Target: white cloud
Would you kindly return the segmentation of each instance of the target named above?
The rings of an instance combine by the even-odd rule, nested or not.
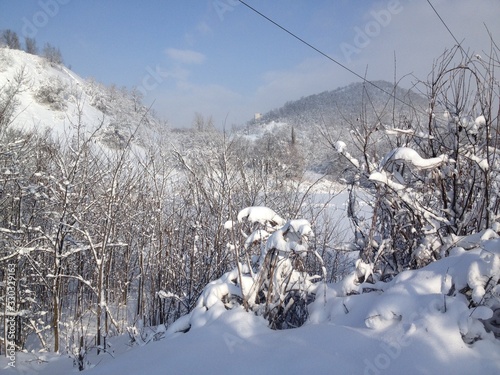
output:
[[[204,62],[207,57],[203,54],[196,51],[185,49],[180,49],[170,48],[165,51],[168,58],[180,63],[189,64],[200,64]]]

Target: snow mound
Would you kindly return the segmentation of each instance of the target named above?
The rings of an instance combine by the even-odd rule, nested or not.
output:
[[[272,227],[283,225],[286,221],[282,218],[275,212],[271,209],[267,207],[259,206],[255,206],[253,207],[248,207],[244,209],[239,212],[237,217],[239,222],[243,222],[244,220],[248,220],[249,222],[256,223],[265,224],[269,223]]]

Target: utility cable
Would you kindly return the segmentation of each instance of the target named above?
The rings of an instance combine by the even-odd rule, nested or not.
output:
[[[430,5],[434,12],[445,27],[456,43],[457,45],[465,54],[467,57],[467,53],[464,50],[460,43],[455,36],[439,13],[437,11],[433,5],[430,0],[427,0],[428,4]]]
[[[396,96],[395,94],[387,91],[380,87],[374,83],[368,80],[356,72],[340,62],[319,49],[306,41],[294,33],[279,24],[270,18],[248,4],[244,0],[239,0],[240,4],[241,3],[254,12],[273,24],[293,37],[320,54],[339,66],[354,75],[360,79],[364,82],[376,88],[382,92],[388,95],[399,102],[416,110],[415,108]]]

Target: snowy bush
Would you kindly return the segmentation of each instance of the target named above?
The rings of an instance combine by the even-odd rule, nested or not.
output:
[[[108,107],[107,102],[105,97],[99,94],[95,94],[97,95],[93,96],[90,102],[90,104],[104,113],[107,113],[108,109]]]
[[[358,150],[352,150],[343,142],[330,139],[329,143],[350,163],[356,174],[351,180],[352,186],[349,205],[349,214],[356,233],[355,249],[359,250],[358,282],[386,280],[407,269],[420,268],[446,255],[453,236],[466,236],[494,227],[500,214],[498,195],[500,188],[498,156],[500,144],[494,135],[497,130],[494,105],[499,99],[499,84],[495,77],[497,49],[493,46],[491,56],[487,59],[470,57],[458,47],[446,52],[435,65],[428,82],[422,83],[428,91],[429,108],[424,111],[408,104],[406,111],[415,115],[402,122],[394,115],[392,123],[372,123],[362,120],[352,131]],[[360,197],[368,202],[372,209],[371,217],[361,214],[356,205]],[[391,147],[390,152],[380,152],[378,147],[384,138]],[[356,193],[361,185],[361,194]]]
[[[67,106],[67,98],[66,85],[57,77],[50,81],[43,83],[38,89],[35,95],[36,100],[41,104],[45,104],[49,105],[51,109],[59,111],[65,110]]]
[[[387,327],[398,327],[409,333],[409,339],[416,330],[425,329],[426,334],[436,334],[438,330],[444,330],[450,341],[460,339],[471,347],[478,341],[488,341],[497,344],[500,337],[500,283],[500,237],[494,230],[486,230],[470,236],[455,236],[448,251],[450,255],[417,270],[404,270],[389,281],[379,281],[374,283],[369,281],[359,282],[362,277],[367,280],[373,271],[370,265],[358,260],[356,272],[330,288],[326,307],[317,302],[312,305],[310,320],[314,323],[327,319],[337,324],[356,321],[366,327],[383,333]],[[477,348],[484,348],[484,343]]]
[[[133,127],[129,124],[111,123],[99,133],[99,138],[101,142],[111,149],[124,149],[127,145],[130,140],[131,134],[130,129]]]
[[[252,277],[253,282],[249,291],[243,294],[244,303],[248,303],[249,308],[268,319],[272,328],[281,329],[295,327],[302,325],[308,317],[307,306],[315,297],[317,286],[316,281],[326,278],[326,271],[323,265],[321,276],[310,274],[306,268],[306,257],[311,256],[323,263],[319,254],[308,247],[314,235],[309,222],[302,219],[285,221],[272,210],[266,207],[249,207],[239,212],[237,223],[228,222],[225,226],[229,227],[234,238],[234,223],[244,237],[243,254],[246,261],[246,268]],[[234,245],[239,246],[237,241]]]
[[[268,207],[248,207],[239,212],[237,221],[227,221],[224,226],[230,234],[231,240],[227,247],[236,255],[237,267],[224,275],[219,279],[208,284],[203,291],[192,314],[191,324],[200,324],[197,318],[206,310],[227,309],[242,306],[248,311],[252,311],[268,320],[271,329],[284,329],[302,326],[308,317],[307,306],[314,300],[318,289],[318,281],[325,278],[326,271],[323,266],[323,275],[311,275],[305,267],[306,257],[311,256],[321,260],[319,255],[308,248],[308,242],[314,235],[308,220],[292,220],[286,221]]]
[[[86,94],[90,97],[90,105],[91,105],[99,110],[104,113],[108,113],[110,108],[107,97],[106,92],[106,87],[103,85],[97,82],[93,79],[89,79],[84,86],[84,90]]]

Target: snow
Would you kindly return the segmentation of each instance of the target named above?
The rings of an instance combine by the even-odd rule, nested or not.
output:
[[[271,235],[266,243],[266,249],[265,247],[266,252],[269,250],[273,249],[277,249],[279,251],[286,252],[291,250],[291,244],[285,240],[283,233],[284,232],[280,230],[275,232]]]
[[[358,160],[355,158],[346,150],[347,146],[343,141],[337,141],[334,146],[337,152],[342,155],[352,163],[355,167],[359,168],[360,165]]]
[[[182,317],[168,327],[161,326],[147,328],[149,339],[131,344],[128,334],[109,338],[112,352],[98,355],[94,349],[88,354],[86,374],[236,374],[406,374],[500,374],[500,341],[494,336],[500,323],[500,238],[495,230],[489,229],[468,237],[455,237],[446,257],[419,270],[405,270],[388,283],[355,284],[354,280],[372,273],[372,266],[358,259],[353,273],[340,282],[327,285],[326,300],[318,297],[309,307],[310,314],[307,323],[299,328],[282,331],[271,330],[266,319],[244,309],[241,305],[226,298],[250,294],[254,282],[250,276],[244,274],[239,281],[236,269],[207,284],[191,313]],[[237,221],[227,221],[223,227],[229,230],[240,224],[260,224],[267,228],[254,230],[245,240],[244,247],[267,241],[264,250],[273,248],[284,251],[307,251],[307,241],[314,236],[311,225],[307,220],[286,221],[270,208],[257,206],[246,208],[238,213]],[[51,375],[79,373],[72,360],[66,355],[33,351],[28,353],[16,353],[15,368],[9,366],[10,358],[0,356],[0,373],[5,374],[28,374]],[[25,127],[49,125],[62,134],[76,118],[65,116],[34,101],[27,90],[20,97],[18,120]],[[401,147],[387,154],[377,171],[371,174],[370,179],[381,182],[397,190],[403,190],[405,186],[393,181],[386,168],[391,161],[404,161],[420,171],[435,168],[448,161],[446,154],[425,160],[413,149]],[[26,68],[35,88],[44,81],[58,77],[78,91],[87,83],[66,69],[41,69],[41,60],[35,56],[20,56],[21,52],[12,52],[12,59],[27,61]],[[85,101],[86,123],[98,123],[103,114]],[[346,143],[337,142],[336,149],[355,165],[360,165],[346,150]],[[161,299],[172,298],[181,301],[182,297],[161,289],[157,296]],[[0,87],[13,72],[10,68],[0,75]],[[473,121],[478,128],[485,125],[484,115]],[[486,160],[479,160],[478,164],[484,171],[489,168]],[[75,103],[68,101],[69,113],[75,114]],[[470,287],[470,300],[460,291]],[[36,72],[51,72],[39,77]],[[29,254],[30,248],[24,248],[24,253]],[[393,129],[400,134],[404,130]],[[472,307],[471,301],[479,306]]]
[[[250,247],[253,243],[259,243],[266,240],[270,235],[268,232],[262,229],[260,229],[255,231],[250,235],[246,238],[244,246],[246,248]]]
[[[288,224],[284,229],[285,232],[289,230],[291,230],[301,237],[305,236],[307,237],[314,236],[314,234],[312,230],[311,225],[308,220],[302,219],[294,219],[296,220],[291,220],[286,224]]]
[[[157,294],[160,299],[173,298],[181,299],[178,296],[170,292],[166,292],[162,290],[160,290]]]
[[[466,249],[467,250],[472,249],[478,245],[476,244],[492,239],[499,238],[499,236],[496,232],[491,229],[486,229],[475,234],[468,236],[464,237],[456,236],[452,235],[454,246]],[[491,251],[495,251],[492,248]]]
[[[223,228],[227,230],[231,230],[233,228],[234,224],[235,223],[231,220],[229,220],[224,223]]]
[[[370,180],[380,182],[386,185],[395,190],[404,190],[405,186],[389,179],[385,171],[382,171],[378,172],[374,172],[370,174],[369,178]]]
[[[279,121],[272,121],[268,122],[259,124],[253,129],[251,134],[245,134],[243,137],[251,141],[257,141],[262,138],[263,135],[269,133],[274,133],[281,128],[285,128],[289,125],[285,122]],[[255,131],[255,133],[252,132]]]
[[[489,319],[493,316],[493,312],[490,307],[482,306],[478,306],[472,310],[469,316],[476,319],[482,319],[484,320]]]
[[[445,155],[441,155],[433,158],[425,159],[420,156],[416,151],[411,148],[405,147],[401,147],[393,150],[387,154],[381,162],[379,166],[383,167],[387,164],[392,161],[401,160],[407,162],[411,164],[417,169],[422,170],[435,168],[439,166],[448,160],[448,157]]]
[[[335,144],[335,149],[336,149],[338,153],[343,153],[345,150],[347,146],[346,145],[343,141],[337,141]]]
[[[268,374],[273,373],[300,374],[332,374],[332,369],[341,374],[434,374],[439,373],[468,374],[498,374],[500,370],[500,341],[486,331],[480,319],[490,319],[494,315],[492,306],[482,305],[471,309],[466,298],[458,291],[469,283],[473,287],[484,286],[484,275],[490,271],[498,278],[498,260],[500,245],[497,238],[486,239],[468,238],[469,243],[476,241],[476,247],[467,251],[457,248],[447,257],[419,270],[406,270],[387,283],[357,285],[358,294],[352,293],[356,288],[347,278],[340,283],[328,285],[326,305],[320,297],[310,307],[310,318],[303,327],[282,331],[274,331],[268,328],[266,319],[245,311],[238,303],[228,307],[221,302],[223,295],[240,293],[235,284],[236,270],[207,285],[192,313],[181,318],[165,330],[160,327],[154,332],[163,334],[163,339],[130,347],[127,335],[109,339],[113,349],[112,355],[88,355],[89,368],[84,374],[165,374]],[[9,367],[5,356],[0,359],[2,374],[27,374],[52,375],[76,373],[72,360],[65,356],[47,353],[17,353],[15,369]],[[360,293],[364,287],[373,288],[372,292]],[[471,343],[463,342],[470,337]]]
[[[275,212],[271,209],[267,207],[261,207],[257,206],[255,207],[248,207],[240,211],[238,215],[238,221],[241,222],[245,220],[245,219],[252,223],[257,222],[261,224],[265,224],[269,223],[273,226],[279,225],[283,225],[286,221],[282,218]]]
[[[475,124],[478,128],[486,125],[486,120],[484,116],[482,115],[476,118],[474,122]]]
[[[423,133],[425,132],[420,131],[416,133],[414,129],[410,129],[388,128],[390,129],[385,129],[385,133],[388,135],[394,135],[398,136],[405,135],[409,135],[424,139],[434,139],[434,136],[427,134]]]
[[[478,163],[480,168],[484,171],[485,171],[485,172],[489,170],[489,164],[487,160],[488,159],[483,159]]]

